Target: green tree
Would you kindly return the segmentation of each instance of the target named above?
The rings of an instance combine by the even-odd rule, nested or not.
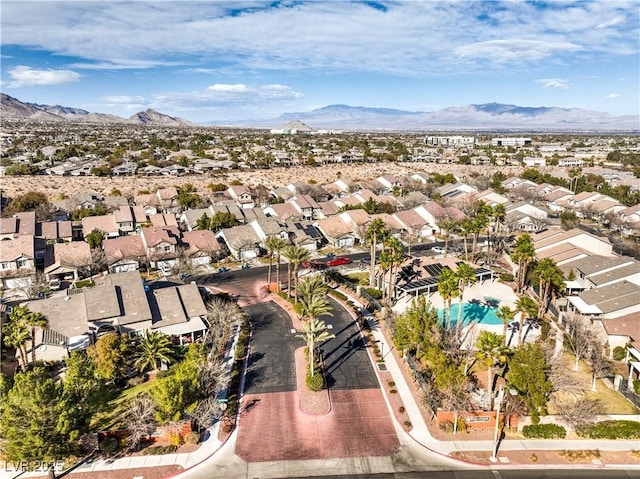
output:
[[[325,322],[317,318],[313,318],[303,324],[303,332],[300,336],[307,342],[307,346],[309,353],[310,371],[312,378],[315,374],[314,370],[315,366],[315,350],[316,346],[330,339],[335,338],[335,335],[329,333],[328,327]]]
[[[516,239],[513,251],[510,256],[513,261],[518,265],[517,280],[517,286],[518,292],[522,292],[525,286],[525,283],[529,266],[535,260],[535,251],[533,242],[530,235],[526,234],[523,234]]]
[[[459,288],[459,284],[454,272],[448,268],[443,268],[438,278],[438,291],[444,302],[444,321],[445,329],[450,329],[452,325],[451,308],[452,299],[459,296],[460,292]]]
[[[28,364],[28,358],[26,350],[26,344],[31,340],[31,336],[27,327],[22,323],[10,320],[3,327],[2,334],[3,332],[2,338],[5,345],[9,347],[15,348],[18,355],[19,364],[23,371],[26,371]]]
[[[327,301],[326,292],[326,287],[322,282],[321,276],[317,275],[308,276],[302,281],[298,285],[296,289],[296,294],[299,295],[300,307],[303,319],[314,319],[330,313],[332,309]]]
[[[18,212],[33,211],[44,203],[49,203],[47,196],[44,193],[36,191],[29,191],[21,195],[14,197],[3,212],[3,216],[9,216]]]
[[[412,353],[419,357],[424,350],[429,346],[431,337],[439,330],[437,310],[427,300],[423,294],[414,299],[406,311],[398,316],[395,321],[395,332],[393,336],[394,343],[398,351],[407,351]]]
[[[458,223],[452,219],[445,216],[437,221],[437,225],[441,232],[441,233],[445,240],[445,249],[444,256],[446,257],[448,253],[448,244],[451,234],[457,227]]]
[[[102,336],[92,345],[86,349],[87,355],[95,365],[95,372],[96,376],[107,382],[117,381],[121,379],[125,376],[128,363],[132,353],[131,342],[126,334],[109,333]]]
[[[269,259],[268,278],[268,284],[271,284],[272,269],[273,261],[273,257],[274,253],[277,254],[277,282],[279,286],[279,271],[280,253],[285,247],[288,243],[280,237],[276,236],[269,236],[265,239],[264,243],[267,250],[267,255]]]
[[[29,312],[23,319],[25,326],[30,327],[31,331],[31,335],[32,341],[31,347],[32,363],[35,364],[36,362],[36,329],[48,329],[48,320],[42,313],[38,312]]]
[[[182,419],[185,413],[191,412],[195,409],[199,396],[200,380],[199,376],[200,366],[207,361],[202,347],[197,344],[191,344],[183,361],[171,369],[167,375],[157,380],[151,390],[151,395],[156,405],[156,420],[162,424]]]
[[[533,275],[538,279],[539,287],[538,293],[540,298],[538,316],[542,317],[546,312],[553,293],[564,290],[564,278],[562,273],[551,258],[544,258],[538,262],[533,271]]]
[[[89,245],[91,249],[100,249],[104,240],[104,233],[97,229],[93,229],[86,237],[85,240]]]
[[[376,254],[377,245],[383,241],[388,235],[388,231],[385,224],[381,218],[374,218],[367,227],[365,233],[365,240],[370,246],[370,265],[369,286],[372,287],[375,285]]]
[[[476,344],[477,354],[477,358],[483,362],[487,367],[487,388],[489,400],[489,408],[492,409],[493,397],[493,367],[497,365],[506,363],[509,353],[509,349],[504,346],[502,336],[488,331],[482,331],[478,337]]]
[[[508,323],[512,321],[515,316],[515,312],[507,305],[502,305],[495,314],[503,323],[503,337],[505,342],[505,346],[508,346],[507,333],[507,329]]]
[[[200,196],[196,192],[195,187],[190,183],[186,183],[178,188],[178,192],[177,201],[180,206],[184,209],[194,208],[202,201]]]
[[[515,351],[508,364],[509,370],[506,375],[506,379],[511,387],[516,389],[524,401],[535,424],[539,421],[539,414],[546,414],[546,404],[550,393],[552,389],[552,384],[548,377],[548,372],[550,367],[541,348],[540,343],[526,343],[519,346]]]
[[[157,370],[161,362],[165,362],[171,364],[174,360],[174,353],[169,338],[160,332],[147,330],[138,347],[137,353],[138,357],[135,362],[135,366],[143,373],[148,367],[153,370]]]
[[[66,399],[62,383],[55,383],[43,367],[36,367],[29,372],[16,374],[14,384],[3,402],[0,420],[0,435],[3,439],[3,449],[4,459],[10,461],[55,461],[68,456],[76,451],[76,440],[83,431],[77,429],[77,423],[74,414],[76,404],[69,403]]]
[[[530,319],[535,317],[538,310],[538,306],[536,302],[529,296],[525,295],[518,298],[515,304],[516,308],[516,312],[520,312],[519,331],[519,337],[518,344],[522,344],[522,336],[524,327],[524,323],[526,319]]]
[[[469,265],[467,263],[461,262],[457,267],[455,271],[455,277],[458,281],[459,299],[459,303],[457,323],[458,327],[462,325],[462,312],[463,308],[462,305],[464,298],[464,293],[467,285],[473,285],[476,281],[475,270]]]

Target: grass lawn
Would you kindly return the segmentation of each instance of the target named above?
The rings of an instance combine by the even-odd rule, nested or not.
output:
[[[584,384],[586,391],[585,398],[599,400],[602,414],[638,414],[639,412],[637,408],[623,396],[617,392],[607,387],[602,380],[596,380],[596,391],[591,391],[592,377],[590,366],[582,359],[579,363],[579,370],[573,373],[579,376]],[[569,353],[564,353],[564,359],[567,366],[572,372],[575,364],[575,356]],[[549,404],[549,414],[557,414],[552,400]],[[559,394],[554,392],[554,396]]]
[[[149,392],[155,381],[147,381],[133,387],[123,390],[111,401],[105,411],[93,417],[91,423],[91,430],[96,431],[102,431],[106,430],[117,429],[119,424],[119,417],[124,411],[129,401],[138,395]]]
[[[367,286],[369,281],[369,272],[367,271],[363,271],[365,272],[360,272],[350,273],[346,275],[345,276],[350,279],[354,283]]]

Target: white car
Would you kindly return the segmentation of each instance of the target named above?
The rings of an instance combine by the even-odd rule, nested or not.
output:
[[[445,248],[437,246],[435,246],[431,248],[431,251],[438,254],[444,254],[445,252]]]
[[[50,290],[60,290],[61,288],[61,281],[58,279],[51,279],[49,282],[49,286]]]

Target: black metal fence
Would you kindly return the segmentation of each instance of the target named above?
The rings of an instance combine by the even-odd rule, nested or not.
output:
[[[637,407],[640,408],[640,396],[635,391],[632,386],[629,385],[628,381],[622,380],[620,384],[619,392],[624,396]]]

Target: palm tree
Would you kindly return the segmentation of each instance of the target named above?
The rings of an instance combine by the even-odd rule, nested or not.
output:
[[[168,337],[158,331],[146,330],[145,335],[139,345],[138,357],[134,364],[142,373],[149,367],[153,370],[159,369],[159,363],[163,361],[170,364],[174,361],[174,352],[171,347],[171,343]]]
[[[310,370],[311,376],[314,376],[315,372],[315,359],[314,354],[316,345],[333,338],[335,338],[335,335],[329,333],[328,327],[325,322],[317,318],[312,318],[303,324],[303,332],[300,336],[307,342],[307,347],[309,352]]]
[[[369,286],[374,287],[375,280],[376,260],[376,254],[377,244],[382,241],[388,234],[385,224],[381,218],[374,218],[369,224],[365,232],[365,241],[370,244],[370,271]]]
[[[457,322],[457,326],[461,327],[462,313],[462,307],[464,292],[467,285],[473,285],[476,281],[475,270],[471,266],[466,263],[461,262],[458,266],[455,272],[455,276],[458,282],[459,296],[459,305]]]
[[[393,237],[390,237],[387,243],[387,247],[390,252],[391,268],[391,275],[389,283],[389,291],[388,298],[392,301],[394,300],[396,283],[398,274],[398,270],[404,261],[405,256],[404,255],[403,247],[399,240]]]
[[[268,276],[268,284],[271,284],[272,266],[273,261],[273,257],[274,251],[277,255],[277,264],[276,268],[277,272],[277,282],[279,285],[279,275],[280,257],[280,253],[285,246],[288,245],[286,241],[277,236],[268,236],[264,242],[268,252],[269,261]]]
[[[446,258],[448,251],[448,244],[449,238],[451,234],[457,227],[458,223],[449,217],[445,216],[444,218],[440,219],[437,223],[437,225],[441,231],[444,237],[445,241],[445,250],[444,255]]]
[[[474,217],[470,224],[470,231],[472,235],[473,239],[472,244],[472,250],[471,254],[473,260],[474,258],[475,260],[478,241],[479,234],[484,228],[484,226],[487,220],[485,215],[481,215]]]
[[[538,316],[542,318],[548,307],[549,302],[551,298],[552,291],[560,289],[564,286],[564,280],[562,272],[557,267],[555,262],[550,258],[544,258],[538,262],[534,270],[535,277],[537,276],[539,283],[539,293],[540,301],[539,305]]]
[[[465,260],[468,256],[468,237],[472,234],[473,230],[473,225],[471,220],[467,219],[460,224],[459,229],[460,234],[463,238],[464,246]]]
[[[300,264],[310,259],[310,254],[309,250],[297,245],[291,245],[286,248],[283,252],[288,260],[294,267],[293,269],[294,287],[297,288],[298,280],[298,275]],[[289,277],[289,292],[291,289],[291,277]],[[296,301],[298,296],[296,292]]]
[[[453,271],[448,268],[443,268],[438,278],[438,291],[443,299],[445,308],[444,309],[445,318],[444,319],[445,328],[449,329],[451,325],[451,302],[454,297],[458,296],[459,292],[458,286],[458,282]]]
[[[35,364],[36,360],[36,328],[44,329],[48,328],[48,320],[42,313],[38,312],[29,312],[24,321],[25,326],[31,327],[31,334],[32,342],[31,347],[32,363]]]
[[[316,292],[308,296],[302,296],[299,300],[300,308],[303,320],[310,319],[312,320],[321,316],[331,314],[332,309],[324,295]]]
[[[522,344],[522,336],[524,325],[525,319],[534,318],[538,310],[538,306],[534,300],[529,296],[525,295],[517,299],[515,303],[517,313],[520,312],[519,331],[518,344]]]
[[[492,395],[493,391],[493,367],[497,364],[506,362],[510,350],[503,345],[503,337],[497,334],[487,331],[483,331],[478,337],[476,344],[477,353],[476,357],[482,361],[488,368],[487,377],[487,387],[489,402],[489,410],[493,407]]]
[[[503,324],[503,337],[505,342],[505,346],[508,346],[507,341],[507,329],[508,323],[512,321],[515,317],[515,313],[508,305],[502,305],[496,313],[497,317],[502,320]]]
[[[279,239],[278,237],[279,241],[274,241],[272,245],[274,251],[276,255],[276,281],[278,285],[278,292],[280,287],[280,270],[282,251],[290,244],[285,240]]]
[[[506,216],[506,210],[504,204],[497,204],[492,208],[493,230],[493,239],[492,246],[494,251],[497,250],[496,246],[498,234],[502,231],[502,227],[504,220]]]
[[[534,260],[536,255],[534,245],[530,235],[526,234],[523,234],[516,239],[515,245],[510,258],[518,265],[517,280],[518,278],[517,285],[518,292],[522,292],[524,288],[527,274],[527,270],[529,266]]]
[[[10,321],[4,326],[2,333],[3,333],[3,341],[6,346],[15,348],[17,352],[20,365],[23,371],[26,371],[28,363],[26,349],[25,345],[32,340],[28,329],[22,322]]]

